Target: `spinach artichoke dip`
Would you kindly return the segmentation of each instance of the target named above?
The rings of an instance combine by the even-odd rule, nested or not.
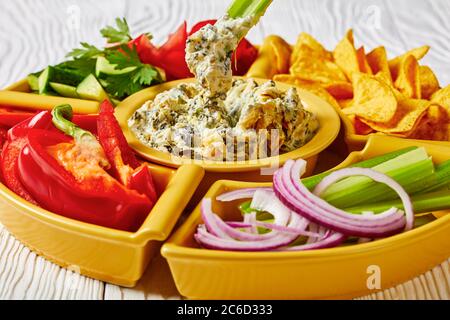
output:
[[[183,84],[159,94],[152,100],[148,101],[134,113],[128,121],[128,125],[141,142],[152,148],[179,156],[202,159],[225,161],[256,159],[291,151],[304,145],[315,135],[319,125],[315,115],[305,110],[295,88],[284,91],[279,90],[272,80],[259,85],[254,79],[232,79],[231,55],[255,21],[253,17],[234,19],[224,16],[213,25],[207,25],[188,38],[186,48],[186,61],[191,71],[196,77],[197,82]]]

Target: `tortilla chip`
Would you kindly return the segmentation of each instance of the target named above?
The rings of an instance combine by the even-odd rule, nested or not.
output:
[[[421,99],[421,90],[419,72],[419,66],[417,61],[415,57],[411,55],[407,55],[402,62],[400,67],[398,76],[394,84],[397,89],[401,92],[408,98],[417,99]]]
[[[395,115],[397,108],[397,101],[393,91],[385,82],[380,80],[375,76],[362,73],[355,73],[353,77],[354,98],[354,102],[351,107],[343,109],[343,112],[348,115],[353,114],[367,120],[385,123],[390,121]]]
[[[294,64],[299,56],[301,46],[304,45],[308,47],[321,57],[327,60],[332,60],[332,54],[323,47],[315,38],[310,35],[306,33],[302,32],[298,37],[292,53],[291,60],[291,64]]]
[[[373,74],[366,57],[364,47],[360,47],[356,52],[359,66],[359,71],[364,73]]]
[[[345,75],[337,65],[331,61],[324,59],[306,45],[302,45],[295,63],[290,67],[290,73],[295,76],[304,80],[323,83],[336,82],[346,82],[347,80]]]
[[[424,57],[426,55],[430,48],[429,46],[423,46],[411,50],[402,55],[388,61],[393,81],[395,81],[398,75],[399,70],[402,63],[402,62],[406,56],[411,55],[415,57],[418,61]]]
[[[406,100],[399,101],[397,111],[395,115],[389,122],[385,123],[378,123],[370,120],[364,119],[360,120],[373,129],[377,131],[385,133],[389,133],[407,136],[411,132],[413,131],[432,103],[426,100],[412,99],[404,99]]]
[[[337,109],[339,109],[339,105],[335,98],[331,95],[322,87],[318,84],[308,82],[294,76],[290,75],[276,75],[273,80],[277,81],[284,82],[295,86],[299,88],[310,92],[316,95],[326,101],[330,104]]]
[[[352,30],[349,30],[346,35],[338,44],[334,50],[333,55],[335,63],[342,69],[349,80],[353,79],[352,78],[352,73],[360,71],[358,59],[356,50],[353,43],[353,34]]]
[[[248,78],[249,77],[263,78],[270,79],[276,74],[281,73],[287,73],[289,69],[289,62],[292,50],[289,44],[282,38],[278,36],[272,35],[265,38],[263,44],[260,46],[258,56],[255,62],[251,66],[247,73]]]
[[[290,84],[298,85],[309,84],[313,84],[313,82],[305,80],[303,80],[300,78],[294,75],[288,74],[278,74],[272,77],[274,81],[282,82]]]
[[[437,78],[431,69],[427,66],[419,66],[419,75],[421,88],[421,92],[422,98],[426,99],[430,99],[430,98],[435,92],[439,90],[440,86],[439,87],[439,82]]]
[[[407,138],[416,139],[420,139],[442,141],[449,141],[449,123],[450,119],[448,114],[444,108],[440,104],[433,103],[428,109],[424,117],[420,121],[415,130],[411,131]]]
[[[388,63],[386,50],[385,47],[381,46],[374,49],[369,53],[367,54],[366,58],[369,65],[374,75],[380,73],[384,75],[388,81],[392,83],[392,78]]]
[[[322,85],[334,98],[338,100],[343,99],[352,99],[353,97],[353,88],[350,82],[331,82]]]
[[[431,101],[435,102],[439,104],[446,109],[449,116],[450,118],[450,85],[447,86],[434,93],[431,98]]]

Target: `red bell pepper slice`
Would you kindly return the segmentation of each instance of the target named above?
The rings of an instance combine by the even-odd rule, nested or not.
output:
[[[147,35],[144,34],[135,39],[130,42],[130,45],[135,45],[141,62],[161,68],[165,71],[167,80],[173,80],[191,77],[192,75],[185,61],[185,45],[187,38],[187,27],[185,21],[177,30],[175,33],[169,35],[168,39],[162,46],[158,48],[153,45]]]
[[[98,117],[97,124],[98,134],[99,140],[110,162],[114,163],[118,155],[122,158],[123,164],[131,166],[134,169],[141,165],[140,164],[131,148],[129,146],[117,120],[114,115],[114,107],[108,100],[104,100],[100,107],[100,113]]]
[[[11,128],[19,123],[24,121],[36,115],[36,113],[30,112],[12,112],[0,110],[0,125],[3,126]]]
[[[44,111],[37,114],[37,115],[22,122],[10,129],[7,134],[7,141],[3,147],[1,157],[1,164],[0,162],[2,180],[5,185],[14,192],[26,200],[34,204],[38,204],[36,201],[23,185],[19,178],[19,171],[17,165],[17,160],[19,155],[26,143],[26,136],[29,131],[34,128],[45,129],[49,128],[51,125],[51,115],[49,111]]]
[[[146,196],[135,191],[128,189],[106,173],[101,166],[90,161],[80,166],[82,159],[73,156],[72,148],[76,146],[71,138],[61,133],[44,130],[33,129],[28,132],[25,145],[19,155],[18,162],[20,180],[42,207],[70,218],[107,227],[123,230],[134,231],[140,226],[148,214],[153,204]],[[57,152],[60,160],[55,160]]]
[[[132,149],[129,146],[117,120],[114,115],[114,107],[107,99],[100,105],[100,113],[98,119],[98,138],[112,167],[111,169],[114,176],[126,186],[147,195],[149,199],[155,202],[157,197],[151,174],[146,164],[141,165]]]
[[[4,143],[1,155],[0,167],[2,182],[10,189],[23,198],[32,203],[37,204],[31,195],[22,184],[19,178],[19,173],[17,167],[17,159],[26,142],[26,136],[31,129],[43,129],[57,131],[57,130],[52,124],[52,116],[50,111],[42,111],[32,117],[18,112],[14,114],[21,115],[15,120],[19,120],[22,115],[24,120],[14,126],[7,132],[7,136]],[[78,125],[84,129],[91,131],[96,132],[97,115],[75,115],[73,121]]]
[[[142,63],[149,64],[159,67],[161,67],[155,63],[158,63],[159,59],[159,55],[158,48],[153,45],[150,40],[147,34],[143,34],[138,37],[130,42],[130,47],[135,46],[140,59]]]

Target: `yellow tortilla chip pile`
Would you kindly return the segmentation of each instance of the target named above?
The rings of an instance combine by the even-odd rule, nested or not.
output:
[[[304,33],[300,34],[290,56],[290,64],[289,73],[270,75],[274,80],[289,83],[313,92],[324,99],[347,115],[354,125],[355,133],[364,135],[374,132],[378,132],[410,138],[436,140],[450,140],[450,85],[441,89],[438,81],[430,67],[419,65],[419,60],[423,58],[429,50],[428,46],[419,47],[395,58],[388,60],[385,47],[380,46],[367,53],[363,46],[356,49],[352,30],[349,30],[331,53],[310,35]]]

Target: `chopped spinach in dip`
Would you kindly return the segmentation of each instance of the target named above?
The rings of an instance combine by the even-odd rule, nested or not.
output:
[[[140,141],[149,146],[158,150],[196,159],[237,160],[255,159],[272,155],[277,152],[288,152],[302,146],[313,137],[318,127],[318,122],[315,116],[304,108],[294,87],[284,92],[278,89],[272,80],[259,86],[253,79],[232,81],[232,87],[228,92],[225,99],[211,99],[199,84],[183,84],[160,94],[153,100],[147,102],[132,115],[128,124]],[[277,141],[270,140],[275,136]],[[266,154],[260,151],[267,150]],[[276,133],[272,135],[274,128]]]
[[[295,88],[284,91],[279,90],[272,80],[260,85],[252,79],[241,79],[233,80],[231,68],[231,56],[238,44],[255,22],[254,17],[233,19],[226,16],[217,21],[215,25],[207,25],[189,37],[186,47],[186,60],[189,67],[196,77],[197,82],[184,84],[160,93],[152,100],[148,101],[134,113],[128,121],[128,125],[141,142],[152,148],[179,156],[197,159],[209,159],[221,161],[228,161],[256,159],[291,151],[304,145],[313,137],[318,127],[318,122],[314,114],[305,110]]]

